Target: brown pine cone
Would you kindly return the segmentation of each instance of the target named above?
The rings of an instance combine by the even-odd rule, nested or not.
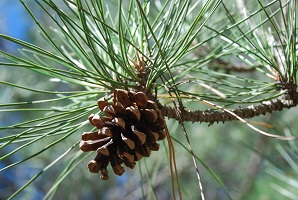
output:
[[[89,172],[96,173],[101,172],[101,178],[105,180],[109,179],[107,167],[110,162],[114,172],[116,175],[122,175],[125,171],[122,166],[123,162],[128,168],[134,168],[135,162],[139,160],[143,157],[149,157],[151,152],[152,151],[159,151],[159,144],[156,143],[157,140],[161,140],[165,138],[164,130],[166,125],[160,111],[155,102],[148,99],[145,93],[141,92],[135,92],[117,89],[114,92],[113,104],[111,104],[104,100],[98,100],[98,108],[103,111],[105,115],[103,117],[96,114],[90,114],[89,119],[90,123],[98,129],[98,131],[92,132],[84,132],[80,144],[80,149],[85,152],[90,151],[97,151],[97,155],[94,160],[91,160],[88,165]]]

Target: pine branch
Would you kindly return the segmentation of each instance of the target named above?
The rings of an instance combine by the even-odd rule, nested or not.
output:
[[[225,61],[222,57],[218,57],[211,60],[209,68],[215,71],[222,69],[226,70],[226,73],[235,72],[252,72],[256,71],[256,68],[260,68],[261,66],[262,65],[256,62],[253,66],[251,66],[245,63],[237,63]],[[194,51],[194,53],[198,58],[206,57],[212,53],[211,49],[207,46],[205,45],[203,45],[196,48],[198,49]],[[197,44],[195,42],[193,46]]]
[[[286,93],[282,95],[277,98],[262,102],[258,105],[253,105],[246,107],[241,107],[237,109],[231,109],[230,111],[237,115],[239,117],[245,119],[267,114],[268,113],[272,113],[274,111],[278,111],[282,110],[286,108],[291,108],[297,106],[298,102],[298,94],[296,91],[296,84],[289,85],[292,83],[287,83],[282,86],[288,88]],[[215,122],[223,122],[237,120],[237,118],[229,113],[224,111],[210,110],[201,111],[199,110],[194,111],[190,110],[185,110],[184,108],[180,108],[180,112],[181,112],[180,116],[183,121],[200,122],[206,122],[212,124]],[[174,107],[159,104],[161,111],[163,115],[174,119],[179,120],[179,114],[178,116]]]
[[[256,71],[256,68],[260,67],[260,64],[256,63],[254,67],[252,67],[244,63],[237,64],[233,63],[230,63],[223,60],[223,59],[218,58],[213,61],[211,61],[211,64],[214,64],[215,66],[210,65],[212,66],[209,67],[216,71],[217,70],[221,69],[225,69],[226,71],[226,73],[235,72],[252,72]]]

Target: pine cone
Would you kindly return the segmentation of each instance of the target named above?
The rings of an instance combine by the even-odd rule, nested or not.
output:
[[[90,123],[98,129],[98,131],[92,132],[84,132],[80,144],[80,149],[85,152],[90,151],[97,151],[97,155],[94,160],[91,160],[88,165],[89,172],[96,173],[101,172],[101,178],[105,180],[109,179],[107,168],[108,164],[110,163],[115,174],[122,175],[125,171],[122,166],[123,162],[128,168],[135,168],[135,162],[139,160],[143,157],[149,157],[151,152],[152,151],[159,151],[159,144],[156,143],[157,140],[161,140],[165,138],[164,129],[166,125],[159,109],[154,101],[149,100],[145,93],[141,92],[135,92],[118,89],[114,91],[113,105],[104,100],[98,100],[98,108],[103,111],[106,116],[100,116],[97,114],[91,114],[89,118]]]

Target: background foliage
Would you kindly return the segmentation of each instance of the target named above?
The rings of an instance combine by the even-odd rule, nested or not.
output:
[[[296,18],[297,6],[295,0],[251,1],[129,1],[42,1],[20,1],[17,5],[23,5],[28,17],[36,24],[28,34],[30,38],[0,33],[1,45],[0,103],[1,181],[0,195],[5,198],[13,198],[94,199],[173,199],[168,143],[162,140],[160,150],[141,160],[133,171],[126,168],[126,173],[120,177],[110,175],[110,181],[101,181],[97,175],[89,173],[85,166],[93,155],[82,153],[78,146],[82,132],[92,130],[86,118],[92,113],[99,112],[96,103],[99,98],[109,98],[109,91],[118,88],[134,88],[138,79],[132,61],[137,61],[137,55],[145,57],[151,70],[145,87],[156,89],[159,102],[174,109],[181,103],[186,109],[219,111],[219,107],[211,107],[201,100],[223,107],[237,109],[280,97],[289,92],[288,88],[279,88],[283,81],[296,83],[297,71],[297,22]],[[295,199],[297,195],[298,158],[296,141],[283,141],[264,136],[238,121],[221,123],[198,123],[184,122],[182,127],[177,120],[165,118],[173,141],[180,186],[185,199],[200,199],[200,189],[188,142],[183,132],[185,128],[198,164],[205,199]],[[249,119],[253,125],[271,134],[288,136],[297,135],[296,108],[270,114],[266,109],[265,115]],[[20,49],[17,53],[10,49],[12,44]],[[175,104],[169,99],[172,94]],[[175,190],[178,199],[177,182]]]

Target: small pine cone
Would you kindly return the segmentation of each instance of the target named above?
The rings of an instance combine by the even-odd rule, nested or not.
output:
[[[160,146],[156,142],[165,138],[164,130],[166,125],[162,115],[155,102],[148,99],[145,93],[141,92],[135,92],[117,89],[114,92],[113,104],[103,100],[98,100],[98,108],[103,111],[105,115],[104,117],[100,116],[97,114],[90,114],[89,119],[90,123],[98,129],[98,131],[92,132],[84,132],[80,144],[80,149],[85,152],[90,151],[97,151],[96,159],[89,161],[88,168],[90,172],[95,173],[101,172],[101,179],[106,180],[109,178],[107,168],[108,164],[110,163],[115,174],[122,175],[125,171],[121,164],[123,164],[130,168],[134,168],[137,161],[144,157],[149,157],[152,151],[158,151]]]

